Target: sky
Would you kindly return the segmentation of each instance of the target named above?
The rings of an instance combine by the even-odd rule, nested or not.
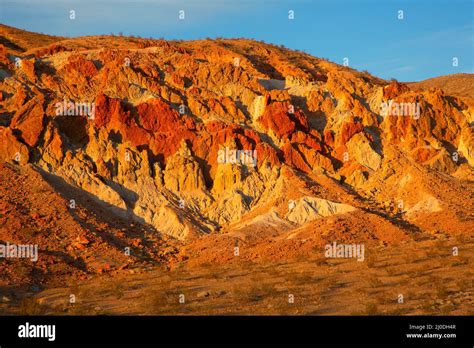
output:
[[[474,73],[474,0],[0,0],[0,23],[32,31],[55,35],[68,36],[99,35],[109,33],[169,39],[235,38],[240,37],[250,38],[301,50],[318,57],[324,57],[341,65],[347,57],[349,66],[359,70],[366,70],[375,75],[386,79],[395,78],[400,81],[416,81],[436,76],[457,73]],[[70,18],[70,10],[75,11],[75,19]],[[294,19],[289,19],[289,11],[294,11]],[[185,16],[184,20],[178,17],[182,9]]]

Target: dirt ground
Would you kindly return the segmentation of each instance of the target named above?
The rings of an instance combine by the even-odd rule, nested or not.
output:
[[[474,315],[473,272],[474,240],[456,239],[443,239],[405,243],[395,246],[377,248],[367,255],[364,263],[353,259],[327,259],[316,256],[290,262],[259,263],[247,262],[225,265],[205,264],[189,267],[185,264],[169,271],[164,268],[138,268],[125,270],[105,278],[98,276],[90,280],[71,283],[69,287],[52,288],[37,292],[25,292],[23,296],[12,297],[12,293],[3,295],[3,299],[11,298],[8,302],[3,301],[0,308],[5,314],[86,315],[417,315]],[[452,256],[452,247],[459,247],[459,256]]]

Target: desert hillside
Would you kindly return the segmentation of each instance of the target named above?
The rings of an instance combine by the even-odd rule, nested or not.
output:
[[[13,53],[23,53],[31,49],[38,47],[46,46],[51,44],[62,39],[59,37],[36,33],[23,30],[5,25],[0,23],[0,44],[6,47]]]
[[[63,38],[32,33],[1,25],[0,32],[0,240],[18,243],[36,243],[45,255],[37,266],[22,262],[23,273],[14,272],[15,262],[1,264],[4,284],[39,284],[46,287],[63,285],[71,279],[84,280],[158,266],[168,268],[205,265],[237,265],[250,262],[268,263],[324,256],[324,245],[334,243],[362,243],[369,250],[407,244],[416,251],[416,242],[444,240],[451,249],[456,240],[472,240],[474,228],[474,112],[472,75],[444,77],[411,84],[389,81],[300,52],[248,39],[224,39],[193,41],[171,41],[115,36]],[[131,254],[122,253],[129,246]]]
[[[417,82],[409,83],[410,88],[417,90],[422,90],[432,88],[437,88],[441,89],[448,94],[459,97],[465,97],[474,98],[474,74],[465,74],[456,74],[444,76],[436,77],[429,79]]]

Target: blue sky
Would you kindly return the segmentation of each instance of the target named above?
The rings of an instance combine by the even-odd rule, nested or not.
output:
[[[474,0],[0,0],[0,22],[9,25],[33,31],[51,34],[72,36],[117,33],[139,35],[143,37],[163,37],[167,39],[197,39],[209,37],[246,37],[303,50],[317,57],[323,57],[342,64],[344,57],[348,57],[350,66],[359,70],[366,70],[375,75],[384,78],[396,78],[401,81],[414,81],[441,75],[464,72],[474,73]],[[69,10],[76,10],[76,20],[69,20]],[[185,20],[180,20],[177,13],[181,10],[185,10]],[[294,10],[295,20],[288,19],[288,10]],[[458,58],[458,67],[453,67],[453,56]],[[403,10],[404,19],[398,19],[398,10]]]

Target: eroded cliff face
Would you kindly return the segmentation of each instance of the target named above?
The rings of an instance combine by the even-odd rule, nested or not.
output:
[[[472,100],[447,95],[436,89],[413,91],[406,85],[387,81],[304,54],[249,40],[227,40],[180,42],[125,38],[91,37],[65,40],[19,53],[0,45],[0,67],[3,71],[0,83],[0,161],[24,164],[31,163],[92,194],[114,213],[153,225],[158,232],[183,240],[226,228],[238,222],[268,216],[285,226],[299,226],[324,217],[356,211],[355,192],[379,205],[405,213],[407,219],[416,220],[419,212],[444,210],[443,197],[434,192],[431,184],[434,171],[472,179],[474,137],[472,127],[474,109]],[[322,175],[330,181],[319,180]]]

